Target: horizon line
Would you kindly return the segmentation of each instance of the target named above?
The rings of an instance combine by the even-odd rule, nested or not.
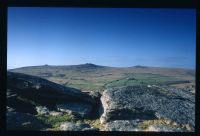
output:
[[[93,65],[106,67],[119,68],[127,68],[140,67],[155,68],[163,68],[178,69],[185,69],[192,70],[196,70],[196,67],[194,68],[178,67],[174,67],[164,66],[159,66],[141,65],[137,64],[139,65],[127,66],[115,66],[101,65],[96,64],[92,63],[84,63],[80,64],[75,64],[61,65],[49,64],[37,65],[33,65],[25,66],[17,67],[13,68],[15,67],[8,68],[9,66],[7,68],[7,70],[10,70],[20,68],[32,67],[45,66],[71,66],[86,65],[88,64]]]

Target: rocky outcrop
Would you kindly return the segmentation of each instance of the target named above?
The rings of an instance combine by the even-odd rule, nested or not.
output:
[[[64,122],[66,123],[62,123],[60,126],[60,130],[67,131],[97,131],[98,129],[90,127],[90,126],[91,125],[82,123],[78,123]]]
[[[19,73],[8,72],[7,75],[7,94],[8,106],[14,109],[19,112],[29,113],[33,114],[37,114],[38,112],[43,114],[43,110],[44,111],[46,115],[46,112],[49,112],[43,108],[40,107],[36,108],[36,106],[44,106],[48,108],[50,110],[55,110],[57,109],[56,105],[64,105],[65,109],[71,110],[73,112],[78,112],[83,109],[84,110],[83,114],[81,113],[82,116],[92,116],[94,113],[92,109],[94,109],[98,106],[98,102],[96,102],[95,98],[92,97],[88,94],[76,89],[63,86],[49,81],[38,77]]]
[[[186,130],[189,131],[194,131],[195,123],[195,96],[192,92],[162,86],[160,87],[152,85],[144,86],[132,86],[108,89],[103,92],[102,97],[100,93],[94,92],[86,93],[76,89],[63,86],[38,77],[18,73],[8,72],[7,81],[7,123],[8,129],[29,129],[32,127],[36,130],[41,130],[47,128],[46,124],[37,118],[36,114],[44,115],[44,117],[61,116],[67,113],[75,115],[79,121],[87,118],[91,119],[96,119],[101,115],[100,121],[102,130],[108,131],[165,131],[182,132]],[[58,129],[66,131],[94,131],[98,130],[90,126],[97,126],[94,122],[87,124],[70,122],[66,122],[65,117],[59,122],[63,122]],[[174,126],[170,126],[170,123],[162,124],[148,124],[149,126],[145,127],[145,130],[141,127],[137,127],[147,123],[144,121],[154,122],[154,120],[158,122],[161,120],[165,120],[174,123]],[[101,102],[99,101],[101,96]]]
[[[151,120],[162,119],[171,120],[179,124],[184,125],[189,124],[193,129],[195,126],[195,102],[193,98],[195,98],[193,94],[188,92],[184,92],[180,90],[180,92],[173,90],[156,87],[138,86],[128,86],[130,87],[125,87],[109,89],[105,90],[102,95],[101,100],[103,107],[103,113],[100,120],[102,124],[106,124],[109,126],[108,129],[118,129],[124,130],[122,124],[126,124],[126,128],[134,126],[134,123],[129,121],[128,122],[112,123],[113,121],[122,120]],[[134,127],[129,129],[134,130]]]

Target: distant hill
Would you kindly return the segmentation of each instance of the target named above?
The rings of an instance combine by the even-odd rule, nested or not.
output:
[[[133,67],[135,68],[149,68],[146,66],[137,65],[135,66]]]
[[[19,68],[9,70],[7,71],[22,73],[26,74],[40,77],[59,84],[69,87],[73,87],[79,89],[83,91],[101,91],[108,87],[127,85],[138,84],[142,83],[149,84],[166,84],[191,82],[195,82],[195,71],[186,69],[174,68],[169,68],[149,67],[145,66],[137,65],[133,67],[121,67],[123,68],[116,67],[102,66],[90,63],[85,63],[87,64],[56,66],[50,65],[34,66],[30,66]],[[136,80],[130,80],[134,78]]]

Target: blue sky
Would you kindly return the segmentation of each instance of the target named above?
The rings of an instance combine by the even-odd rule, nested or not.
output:
[[[88,63],[93,63],[99,65],[122,67],[128,67],[136,65],[163,67],[195,68],[196,31],[196,14],[194,9],[157,9],[106,8],[30,8],[18,8],[10,7],[8,10],[8,48],[7,65],[8,69],[26,66],[42,65],[46,64],[51,65],[72,65]]]

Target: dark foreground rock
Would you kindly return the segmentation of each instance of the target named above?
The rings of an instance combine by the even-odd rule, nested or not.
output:
[[[25,98],[26,97],[23,97],[19,95],[15,92],[15,88],[14,90],[8,89],[7,90],[7,105],[9,108],[7,108],[7,111],[11,111],[8,109],[12,108],[11,109],[14,111],[26,113],[37,114],[37,110],[36,112],[35,107],[37,104],[30,100]]]
[[[15,112],[7,112],[6,116],[7,118],[7,129],[10,130],[41,130],[49,127],[49,126],[45,124],[41,121],[39,120],[34,116],[30,114]]]
[[[66,123],[62,123],[60,126],[60,130],[67,131],[97,131],[98,129],[90,127],[90,126],[91,125],[82,123],[78,123],[64,122]]]
[[[64,105],[65,109],[70,111],[71,109],[72,113],[82,114],[81,115],[81,117],[89,117],[94,116],[98,107],[99,102],[93,97],[88,94],[76,89],[63,86],[35,76],[32,76],[24,74],[11,72],[7,72],[7,98],[8,104],[7,106],[14,109],[15,111],[19,112],[35,114],[40,113],[44,114],[48,114],[48,112],[53,110],[57,110],[57,105]],[[42,108],[39,106],[47,107],[47,109]],[[84,112],[80,112],[81,109],[84,109]],[[48,109],[49,111],[46,110]]]
[[[109,89],[103,92],[101,99],[103,107],[103,113],[100,120],[102,124],[108,123],[109,127],[106,128],[115,130],[120,129],[124,130],[120,124],[126,124],[126,128],[130,127],[131,130],[135,130],[132,127],[134,123],[132,122],[122,122],[117,126],[112,122],[119,120],[156,120],[161,119],[170,120],[178,124],[191,126],[194,130],[195,124],[195,106],[194,95],[188,93],[182,92],[178,92],[170,90],[158,88],[159,87],[136,86],[130,87],[123,87],[119,88]]]

